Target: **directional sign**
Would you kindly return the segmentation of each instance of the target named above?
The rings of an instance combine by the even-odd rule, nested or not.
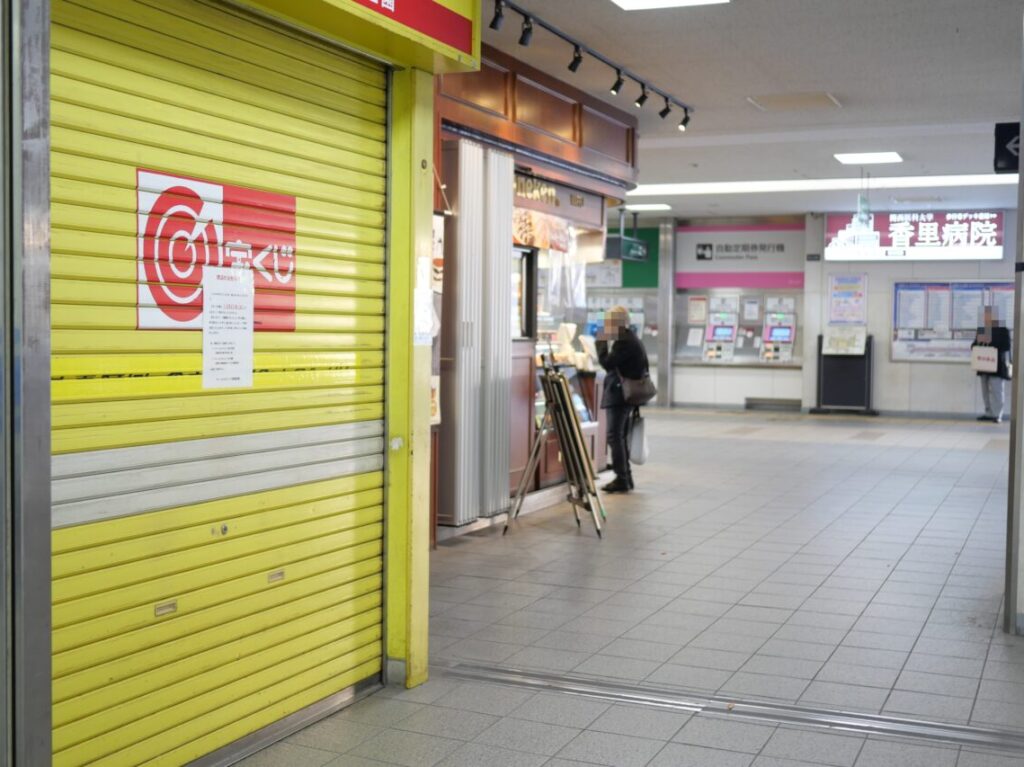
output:
[[[1020,123],[1000,123],[995,125],[995,146],[994,169],[996,173],[1017,173],[1019,168],[1020,142]]]

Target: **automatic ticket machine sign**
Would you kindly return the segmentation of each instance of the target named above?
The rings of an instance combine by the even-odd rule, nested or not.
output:
[[[137,295],[137,329],[192,330],[203,329],[203,271],[206,266],[252,269],[255,294],[254,329],[258,331],[295,331],[296,298],[296,208],[295,197],[171,175],[141,169],[137,171],[138,239]]]

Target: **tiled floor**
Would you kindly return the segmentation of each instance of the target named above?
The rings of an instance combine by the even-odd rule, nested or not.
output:
[[[1003,635],[998,624],[1003,574],[1007,428],[963,422],[839,419],[673,411],[649,416],[652,462],[636,469],[637,493],[608,497],[607,537],[600,542],[586,525],[578,532],[569,511],[560,507],[525,517],[508,537],[490,531],[456,539],[435,553],[432,586],[432,657],[441,665],[458,661],[555,672],[730,696],[1004,729],[1024,729],[1024,641]],[[325,765],[548,765],[800,767],[823,764],[838,767],[1006,767],[1024,764],[1024,755],[983,753],[935,742],[896,740],[666,711],[453,679],[439,669],[430,683],[411,692],[390,688],[244,762],[247,767]]]

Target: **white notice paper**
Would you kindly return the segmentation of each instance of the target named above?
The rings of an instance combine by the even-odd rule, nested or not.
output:
[[[687,347],[701,347],[704,332],[704,328],[690,328],[688,332],[687,341]]]
[[[203,388],[253,387],[254,282],[252,270],[245,268],[229,268],[205,266],[203,270],[203,333],[202,346],[203,368]]]
[[[744,298],[742,316],[744,322],[758,322],[761,318],[761,302],[759,298]]]
[[[707,322],[708,306],[708,302],[707,297],[701,296],[690,296],[688,299],[688,320],[689,324],[703,324]]]

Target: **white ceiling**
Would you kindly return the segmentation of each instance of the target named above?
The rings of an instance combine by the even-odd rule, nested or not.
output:
[[[608,0],[518,0],[521,5],[695,107],[690,129],[683,135],[676,128],[680,114],[660,120],[661,100],[652,97],[641,114],[640,184],[656,183],[858,177],[861,169],[840,165],[831,154],[843,151],[898,151],[906,158],[903,164],[870,167],[872,176],[988,173],[992,171],[993,123],[1018,119],[1021,109],[1021,34],[1024,23],[1024,0],[734,0],[727,5],[626,12]],[[640,87],[630,82],[617,98],[608,93],[615,73],[589,57],[575,75],[566,70],[572,48],[538,27],[528,50],[518,46],[519,18],[508,10],[502,31],[484,30],[484,41],[624,109],[630,109]],[[847,192],[685,197],[645,197],[635,201],[671,203],[673,216],[738,215],[854,209],[856,194]],[[1016,206],[1016,188],[1003,186],[872,193],[872,204],[877,210]],[[747,97],[817,91],[833,93],[843,108],[762,112],[747,102]],[[483,0],[485,25],[490,19],[492,0]]]

